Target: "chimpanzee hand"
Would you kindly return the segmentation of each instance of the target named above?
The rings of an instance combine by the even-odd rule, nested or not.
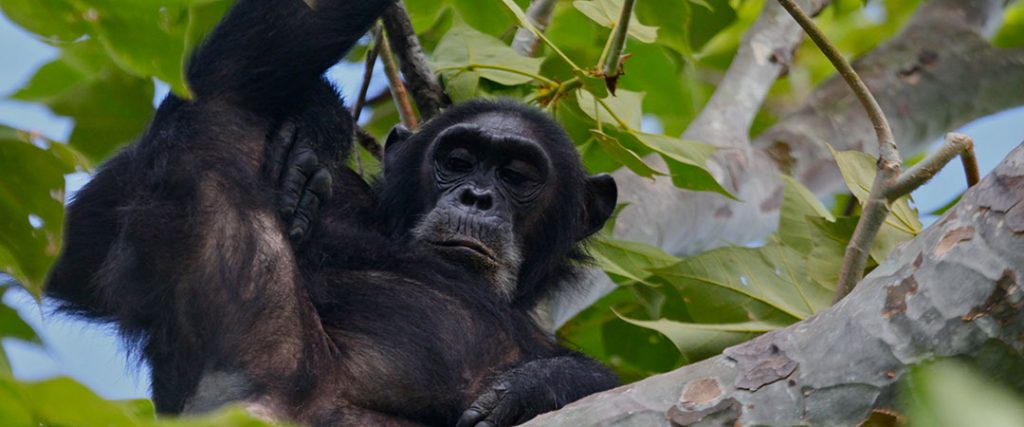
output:
[[[289,238],[296,242],[302,241],[308,234],[317,216],[319,208],[331,195],[332,177],[328,169],[320,166],[317,156],[312,147],[310,139],[292,122],[284,122],[271,136],[268,164],[269,176],[272,184],[276,186],[278,212],[284,222]]]
[[[532,375],[526,371],[515,369],[498,376],[491,386],[464,411],[458,422],[457,427],[502,427],[520,424],[542,413],[557,409],[566,403],[557,398],[555,390],[545,384],[543,376]]]

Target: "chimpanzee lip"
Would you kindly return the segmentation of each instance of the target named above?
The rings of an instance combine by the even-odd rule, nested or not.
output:
[[[494,261],[496,257],[491,249],[481,242],[473,239],[459,238],[455,239],[451,239],[434,241],[429,241],[430,244],[441,247],[454,248],[465,248],[477,253],[482,256]]]

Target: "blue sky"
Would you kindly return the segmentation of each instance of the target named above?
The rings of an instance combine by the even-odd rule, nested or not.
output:
[[[9,354],[16,377],[29,380],[46,378],[58,375],[68,375],[83,383],[107,398],[120,399],[148,396],[148,373],[145,367],[132,362],[116,338],[112,327],[92,324],[58,315],[42,314],[51,312],[52,306],[45,303],[41,310],[25,292],[14,290],[3,297],[4,302],[16,308],[37,330],[46,344],[45,348],[10,340],[2,343]],[[10,94],[30,78],[35,69],[56,57],[56,50],[34,39],[0,15],[0,50],[7,59],[0,69],[0,95]],[[975,138],[981,171],[986,174],[1013,148],[1024,139],[1024,108],[1018,108],[996,115],[978,120],[959,130]],[[52,139],[66,141],[73,124],[70,120],[52,115],[42,106],[0,99],[0,123],[17,128],[35,130]],[[932,182],[915,192],[914,197],[923,213],[943,205],[966,186],[960,167],[948,167]],[[337,66],[329,73],[334,81],[340,83],[346,99],[355,99],[362,70],[361,66]],[[69,193],[82,186],[89,178],[83,174],[74,174],[67,177]],[[371,94],[381,90],[382,78],[376,78]],[[166,87],[158,91],[157,100],[166,95]]]

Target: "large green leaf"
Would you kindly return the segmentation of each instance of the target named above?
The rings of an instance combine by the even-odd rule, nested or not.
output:
[[[255,419],[238,408],[229,408],[210,415],[177,419],[169,418],[156,420],[152,405],[144,401],[106,401],[80,384],[68,378],[56,378],[34,383],[20,382],[8,376],[0,376],[0,418],[4,425],[19,426],[132,427],[136,426],[195,427],[270,427],[269,423]]]
[[[590,245],[590,251],[597,264],[601,268],[619,285],[631,285],[639,283],[654,285],[649,280],[653,275],[652,271],[661,268],[665,268],[678,263],[680,259],[651,246],[635,242],[611,239],[597,239]]]
[[[843,177],[852,194],[863,204],[867,199],[877,172],[876,165],[877,159],[860,151],[850,151],[838,152],[832,150]],[[893,227],[912,237],[920,233],[922,229],[922,225],[919,219],[917,211],[909,205],[909,196],[898,199],[891,204],[891,213],[886,220],[886,225]]]
[[[723,348],[748,340],[759,334],[777,329],[786,325],[755,321],[739,323],[726,323],[710,324],[679,322],[665,319],[650,321],[633,319],[620,315],[623,320],[632,324],[656,331],[664,335],[673,343],[688,362],[700,360],[720,353]]]
[[[614,95],[603,98],[597,98],[589,92],[584,90],[577,90],[577,101],[581,110],[593,119],[604,123],[616,126],[620,125],[620,121],[631,129],[640,129],[643,117],[642,105],[644,94],[626,90],[617,90]]]
[[[903,395],[911,426],[948,427],[966,426],[1011,427],[1020,426],[1024,416],[1024,397],[990,379],[985,378],[963,363],[950,360],[945,360],[916,368],[908,379]]]
[[[782,324],[805,318],[831,304],[832,290],[810,279],[807,275],[805,257],[793,249],[774,242],[760,248],[726,247],[713,250],[684,259],[679,263],[670,267],[654,270],[656,274],[677,288],[687,301],[690,315],[698,323],[731,323],[757,321]]]
[[[813,246],[815,232],[812,228],[807,227],[808,217],[819,218],[825,218],[831,221],[835,221],[833,217],[813,193],[800,183],[789,176],[782,175],[785,184],[778,228],[778,236],[783,243],[802,253],[809,253]]]
[[[11,96],[15,99],[43,103],[55,113],[75,119],[75,126],[68,143],[96,163],[106,158],[120,147],[132,141],[143,131],[153,112],[153,85],[149,80],[132,76],[124,72],[108,58],[101,47],[94,40],[82,40],[63,49],[59,58],[41,67],[24,87]]]
[[[527,83],[534,79],[530,75],[538,75],[543,59],[525,57],[520,55],[499,40],[463,24],[456,24],[445,35],[433,52],[433,66],[448,79],[460,73],[476,73],[482,78],[506,85],[517,85]]]
[[[60,250],[63,224],[64,175],[74,171],[79,164],[74,164],[75,155],[71,154],[66,146],[30,136],[5,127],[0,127],[0,170],[5,171],[0,183],[0,272],[8,274],[34,295],[40,296],[45,276]],[[42,149],[32,142],[48,147]]]
[[[697,191],[707,191],[719,193],[729,198],[736,200],[734,196],[721,186],[706,168],[706,162],[716,149],[714,146],[697,141],[674,138],[662,135],[639,132],[629,133],[634,137],[644,146],[661,155],[668,165],[673,182],[676,187]]]
[[[625,147],[618,139],[598,130],[590,130],[593,135],[593,140],[597,142],[603,150],[606,155],[625,166],[637,175],[647,178],[651,178],[657,175],[665,175],[665,173],[657,170],[648,165],[637,153],[630,149]]]
[[[87,28],[82,16],[71,4],[68,0],[0,0],[0,8],[9,19],[25,29],[38,35],[48,42],[55,44],[76,40],[84,34]]]
[[[574,7],[593,21],[606,28],[613,29],[618,25],[619,17],[623,8],[623,0],[590,0],[588,1],[578,0],[573,2]],[[627,30],[628,35],[644,43],[653,43],[657,38],[658,28],[641,24],[637,18],[636,14],[631,14]]]
[[[174,92],[187,97],[188,92],[183,75],[182,60],[186,50],[186,33],[189,22],[188,0],[156,0],[127,2],[116,0],[68,0],[83,16],[90,35],[100,42],[121,67],[139,77],[155,77],[169,84]]]

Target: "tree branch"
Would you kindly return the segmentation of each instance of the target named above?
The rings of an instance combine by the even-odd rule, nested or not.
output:
[[[428,120],[438,114],[448,103],[447,99],[436,76],[427,62],[420,44],[407,12],[403,3],[399,0],[385,11],[382,18],[390,44],[398,59],[402,73],[411,90],[412,96],[416,103],[423,120]]]
[[[635,3],[635,0],[624,0],[618,23],[609,38],[609,49],[605,54],[603,67],[602,71],[610,91],[614,94],[617,79],[620,73],[620,58],[625,47],[628,31],[629,24]]]
[[[1024,345],[1024,288],[1020,287],[1024,272],[1024,145],[1014,150],[987,178],[964,194],[964,200],[911,242],[897,249],[842,302],[806,320],[727,349],[722,355],[578,401],[564,408],[532,419],[526,426],[627,425],[859,425],[876,409],[896,409],[898,383],[914,364],[936,357],[974,358],[996,364],[1019,358]]]
[[[409,95],[399,73],[398,68],[387,38],[378,24],[375,40],[380,47],[379,56],[384,66],[384,70],[387,77],[392,96],[399,114],[401,123],[407,128],[411,130],[418,128],[418,121],[414,110],[411,104]]]
[[[527,17],[539,31],[544,31],[548,24],[553,13],[557,0],[533,0],[526,12]],[[519,27],[516,31],[511,45],[514,50],[521,55],[531,57],[535,55],[541,41],[528,29]]]
[[[886,189],[885,196],[890,202],[909,194],[933,178],[946,164],[959,155],[963,157],[969,186],[972,186],[978,182],[978,174],[977,163],[973,153],[973,142],[971,138],[965,135],[957,133],[950,133],[946,135],[945,143],[936,151],[910,169],[905,172]]]

